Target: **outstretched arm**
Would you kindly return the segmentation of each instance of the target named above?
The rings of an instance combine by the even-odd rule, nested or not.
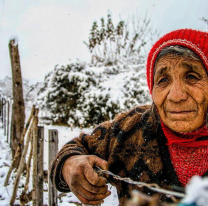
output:
[[[103,201],[104,198],[110,194],[107,188],[106,179],[98,176],[98,174],[94,171],[93,167],[98,166],[103,169],[108,169],[107,157],[109,146],[109,134],[111,129],[112,124],[109,122],[105,122],[96,128],[91,135],[83,134],[69,142],[60,150],[58,154],[51,167],[51,173],[50,175],[54,185],[59,191],[66,192],[72,191],[78,198],[82,203],[93,204],[97,204]]]

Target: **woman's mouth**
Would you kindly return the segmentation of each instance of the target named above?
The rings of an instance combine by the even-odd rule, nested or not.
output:
[[[166,112],[167,116],[171,117],[169,118],[178,119],[182,119],[190,117],[190,115],[192,115],[196,113],[196,111],[194,110],[170,110],[172,111],[168,111]]]

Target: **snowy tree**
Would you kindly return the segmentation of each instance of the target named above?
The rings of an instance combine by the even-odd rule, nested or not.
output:
[[[6,97],[11,99],[13,94],[12,93],[12,78],[7,76],[5,78],[0,80],[0,90],[2,95]]]
[[[135,18],[135,16],[129,17],[126,21],[122,20],[119,21],[115,27],[114,25],[110,11],[107,16],[107,23],[102,17],[99,27],[96,21],[93,24],[90,33],[88,42],[84,42],[87,46],[92,54],[92,62],[95,66],[101,63],[106,66],[111,65],[117,65],[118,63],[123,64],[133,64],[144,63],[146,55],[146,51],[145,50],[146,44],[151,43],[154,37],[158,36],[157,30],[153,30],[150,24],[150,20],[147,15],[143,18]]]
[[[29,80],[23,78],[23,95],[26,106],[28,105],[26,104],[32,104],[33,101],[33,104],[36,100],[37,94],[40,89],[41,86],[42,88],[42,83],[39,82],[33,85],[30,84]],[[7,76],[2,79],[0,79],[0,93],[7,98],[11,99],[13,98],[12,89],[12,78]]]
[[[208,30],[208,19],[207,19],[204,17],[202,17],[201,20],[205,23],[207,24],[207,32]]]

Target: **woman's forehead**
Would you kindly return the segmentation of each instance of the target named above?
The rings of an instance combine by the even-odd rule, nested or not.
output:
[[[163,56],[159,59],[158,60],[155,66],[155,74],[160,75],[161,75],[170,70],[176,67],[176,65],[180,67],[181,69],[186,70],[196,71],[201,73],[202,72],[206,72],[203,65],[200,60],[196,60],[186,57],[185,57],[178,55],[170,54],[166,54],[168,55]]]

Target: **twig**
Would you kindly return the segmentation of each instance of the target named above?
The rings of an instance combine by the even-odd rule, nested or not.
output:
[[[28,159],[28,161],[26,167],[26,178],[24,190],[22,191],[22,195],[25,195],[28,189],[29,180],[30,178],[30,174],[31,162],[33,150],[32,137],[31,139],[31,144],[30,153]],[[32,135],[32,133],[28,134],[31,135]]]
[[[10,165],[4,162],[2,163],[5,165],[0,166],[0,168],[5,167],[5,166],[10,167]]]
[[[13,170],[17,160],[20,154],[21,149],[19,148],[21,147],[18,147],[16,152],[15,155],[15,156],[11,165],[7,174],[7,177],[5,179],[4,186],[6,187],[8,184],[9,179]]]
[[[9,179],[11,174],[13,170],[17,160],[19,157],[21,153],[21,147],[20,145],[22,145],[24,142],[24,138],[27,131],[30,125],[31,120],[34,114],[35,106],[33,106],[31,112],[30,116],[23,131],[23,133],[20,139],[20,144],[17,149],[17,150],[14,157],[13,161],[7,174],[7,176],[4,183],[5,188],[8,184]]]
[[[27,138],[26,142],[21,158],[19,168],[18,168],[16,177],[14,182],[14,186],[12,196],[10,201],[10,205],[13,205],[15,200],[18,187],[20,178],[21,175],[24,167],[25,158],[27,153],[28,146],[31,138],[30,134],[29,136]],[[35,125],[37,120],[36,120],[38,116],[38,111],[37,108],[33,119],[32,126],[34,123]],[[32,128],[31,126],[30,129]],[[30,131],[28,132],[30,133]]]

